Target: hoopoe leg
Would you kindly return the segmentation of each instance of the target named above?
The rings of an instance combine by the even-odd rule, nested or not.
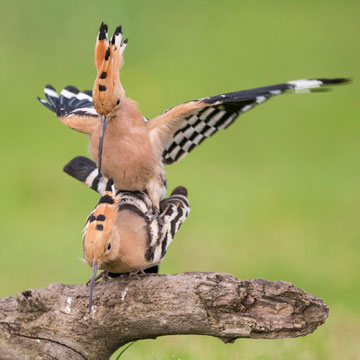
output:
[[[105,281],[109,280],[109,273],[105,271],[102,271],[101,273],[94,278],[94,282],[95,282],[101,279],[101,280]],[[86,283],[86,287],[87,286],[91,283],[91,279]]]
[[[166,195],[166,180],[165,176],[160,176],[149,181],[145,190],[147,193],[149,197],[152,204],[152,210],[154,215],[159,215],[159,206],[160,200],[162,200]]]

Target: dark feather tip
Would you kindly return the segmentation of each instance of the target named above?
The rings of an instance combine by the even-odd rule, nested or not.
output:
[[[188,191],[187,193],[187,189],[183,186],[179,186],[177,187],[172,191],[171,195],[182,195],[186,197],[187,197]]]
[[[101,32],[107,32],[108,30],[108,26],[103,22],[102,22],[100,27],[99,30]]]
[[[102,23],[99,30],[99,35],[98,39],[101,40],[102,40],[106,39],[106,35],[108,27],[107,26],[107,25],[102,22]]]
[[[325,78],[321,79],[317,79],[323,82],[323,84],[330,84],[328,85],[335,84],[342,84],[351,83],[352,81],[352,79],[348,78],[338,78],[328,79]]]
[[[44,87],[52,90],[54,90],[56,93],[56,90],[52,85],[48,84]]]
[[[114,33],[111,39],[112,46],[113,45],[115,45],[115,35]]]
[[[122,33],[122,26],[120,25],[121,26],[117,26],[115,30],[115,35],[120,35],[118,34]]]
[[[123,43],[126,44],[128,43],[128,38],[124,40]]]

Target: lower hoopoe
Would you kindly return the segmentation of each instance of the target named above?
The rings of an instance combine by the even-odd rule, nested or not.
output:
[[[48,101],[39,98],[42,104],[56,113],[60,120],[68,127],[88,134],[90,139],[90,152],[107,178],[113,178],[117,189],[136,191],[146,191],[149,196],[155,210],[159,210],[159,201],[166,196],[166,182],[163,164],[171,164],[180,160],[206,139],[214,134],[219,130],[228,128],[237,117],[279,94],[290,92],[301,93],[328,89],[329,86],[349,82],[345,78],[298,80],[247,90],[233,92],[186,102],[166,111],[148,122],[141,113],[136,102],[126,96],[119,78],[119,72],[123,62],[123,54],[128,40],[123,40],[121,26],[117,27],[110,41],[108,41],[107,26],[102,22],[95,47],[95,62],[97,74],[92,91],[79,92],[75,87],[69,86],[62,90],[59,96],[53,87],[49,85],[45,87],[45,95]]]
[[[175,189],[168,198],[161,201],[159,217],[149,216],[149,210],[152,206],[150,199],[144,192],[117,191],[111,179],[107,181],[103,176],[98,174],[98,170],[94,162],[84,157],[76,157],[63,167],[65,172],[102,194],[99,202],[86,221],[83,238],[84,257],[86,262],[93,268],[90,289],[90,312],[92,304],[92,293],[97,270],[101,269],[111,273],[128,273],[153,267],[161,262],[171,241],[181,225],[186,219],[190,210],[186,188],[180,186]]]

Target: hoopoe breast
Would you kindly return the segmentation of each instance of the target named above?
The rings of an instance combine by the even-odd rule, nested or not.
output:
[[[110,236],[116,237],[116,242],[114,237],[112,243],[114,247],[113,258],[106,259],[106,261],[101,264],[101,269],[109,272],[118,273],[126,273],[147,268],[156,264],[151,261],[146,260],[146,256],[148,237],[145,220],[142,216],[130,210],[123,209],[119,211],[115,222],[112,234]]]
[[[149,140],[148,133],[145,128],[136,127],[124,129],[123,131],[113,131],[112,126],[112,120],[110,120],[103,144],[102,167],[102,172],[105,177],[113,179],[117,189],[133,191],[144,191],[148,182],[157,177],[159,170],[160,159],[156,158]],[[94,133],[91,137],[91,153],[94,159],[98,160],[98,155],[99,133]]]

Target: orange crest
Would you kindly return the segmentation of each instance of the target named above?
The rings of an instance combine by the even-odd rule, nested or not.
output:
[[[108,240],[117,215],[117,206],[116,191],[111,178],[107,184],[105,191],[94,211],[89,215],[84,231],[83,242],[85,259],[90,266],[94,258],[100,262],[105,252]]]

